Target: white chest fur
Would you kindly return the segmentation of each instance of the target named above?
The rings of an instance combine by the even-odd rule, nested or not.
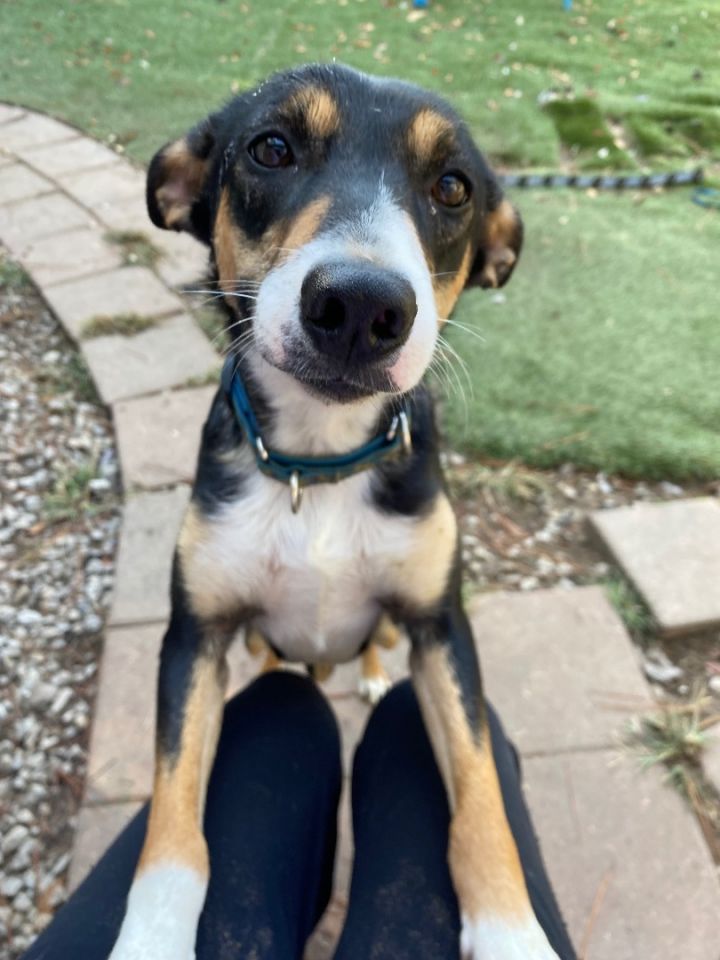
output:
[[[422,520],[384,514],[374,506],[369,495],[370,476],[364,473],[336,484],[306,488],[299,513],[291,513],[289,488],[256,472],[238,501],[229,505],[211,519],[201,519],[189,550],[181,539],[184,571],[191,591],[201,591],[201,602],[220,609],[251,607],[260,611],[253,623],[290,660],[310,663],[318,660],[340,662],[353,658],[371,631],[381,611],[380,599],[392,594],[405,577],[408,563],[426,534]]]

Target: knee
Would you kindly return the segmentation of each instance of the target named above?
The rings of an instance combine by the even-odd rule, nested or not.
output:
[[[283,670],[276,670],[258,677],[245,689],[230,700],[226,706],[223,724],[223,737],[235,742],[250,730],[262,731],[263,735],[289,737],[307,742],[329,754],[340,752],[340,735],[336,719],[330,705],[315,683],[309,677]]]

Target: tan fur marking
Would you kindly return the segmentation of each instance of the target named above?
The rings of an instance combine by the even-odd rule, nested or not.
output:
[[[422,165],[430,161],[440,139],[453,134],[453,126],[449,120],[430,108],[423,108],[413,118],[407,132],[407,144],[410,154],[416,162]]]
[[[164,152],[162,162],[165,179],[164,185],[156,191],[156,198],[167,227],[171,228],[187,222],[194,200],[198,197],[202,189],[206,173],[206,161],[194,155],[188,146],[187,141],[183,138],[169,145]]]
[[[331,202],[329,197],[324,196],[316,199],[303,208],[295,218],[287,224],[287,232],[281,241],[284,253],[300,248],[315,238],[319,228],[327,213]]]
[[[263,674],[268,673],[282,668],[282,664],[280,659],[277,655],[271,648],[268,648],[260,673]]]
[[[518,219],[514,208],[509,201],[503,200],[497,208],[487,216],[485,242],[486,260],[481,277],[482,286],[497,288],[515,263],[517,256],[511,245],[517,232],[518,226]]]
[[[138,874],[153,864],[167,860],[188,865],[205,877],[208,872],[207,847],[201,831],[207,785],[220,731],[227,670],[214,659],[202,658],[195,666],[190,694],[186,703],[179,756],[174,761],[159,755],[156,768],[152,801],[145,842],[138,866]]]
[[[486,916],[501,917],[515,921],[525,919],[531,909],[519,857],[507,820],[489,738],[489,731],[485,731],[480,745],[476,744],[469,726],[446,650],[439,647],[425,650],[414,658],[413,671],[422,711],[441,772],[448,788],[453,814],[450,833],[449,860],[454,884],[463,913],[471,917]]]
[[[230,212],[230,207],[227,189],[223,187],[214,226],[213,239],[215,258],[218,273],[219,285],[223,291],[231,290],[237,282],[237,276],[236,239]]]
[[[272,231],[268,231],[261,241],[251,241],[236,223],[232,215],[228,189],[224,187],[221,194],[213,230],[213,245],[220,289],[229,294],[234,291],[241,271],[243,279],[260,279],[266,275],[277,253],[277,238]],[[231,296],[226,296],[227,301],[233,309],[237,310],[237,300]]]
[[[211,565],[203,561],[203,547],[213,536],[212,522],[191,502],[186,512],[180,532],[177,545],[182,573],[188,593],[193,605],[193,612],[203,619],[214,620],[232,617],[234,611],[229,608],[228,583]]]
[[[454,557],[457,533],[456,519],[448,498],[440,493],[429,513],[416,522],[415,546],[405,557],[386,572],[382,582],[386,583],[390,594],[395,592],[420,608],[432,607],[443,594]]]
[[[291,113],[299,113],[304,117],[310,137],[317,139],[327,139],[338,131],[340,124],[340,114],[336,101],[328,91],[318,86],[308,86],[299,90],[291,96],[284,106],[285,110]]]
[[[382,614],[374,630],[371,638],[371,642],[385,649],[391,649],[395,648],[402,638],[399,628],[395,625],[387,614]]]
[[[433,282],[436,305],[441,324],[445,322],[450,315],[467,281],[472,261],[472,246],[469,241],[459,268],[454,275],[447,277],[439,277],[433,278]]]

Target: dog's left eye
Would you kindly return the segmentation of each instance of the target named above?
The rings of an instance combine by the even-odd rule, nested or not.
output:
[[[251,143],[248,149],[254,160],[262,166],[270,168],[281,168],[289,166],[294,162],[292,150],[286,140],[278,134],[262,134]]]
[[[470,187],[466,180],[458,174],[454,173],[445,173],[437,180],[432,189],[432,197],[444,206],[453,207],[458,207],[463,205],[469,200],[470,194]]]

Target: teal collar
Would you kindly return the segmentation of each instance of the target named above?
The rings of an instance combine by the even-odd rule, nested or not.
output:
[[[408,413],[404,408],[393,417],[388,430],[376,436],[367,443],[344,454],[326,457],[308,457],[290,456],[267,448],[263,441],[258,423],[244,383],[239,372],[237,358],[231,355],[225,362],[222,373],[222,385],[239,424],[243,430],[255,456],[258,469],[265,474],[290,486],[293,513],[300,509],[303,487],[324,483],[336,483],[359,472],[369,469],[381,461],[401,453],[410,454],[412,446]]]

